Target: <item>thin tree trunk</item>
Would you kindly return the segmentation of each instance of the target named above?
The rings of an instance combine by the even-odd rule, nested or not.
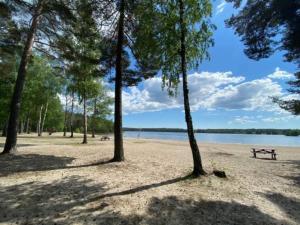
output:
[[[65,108],[65,112],[64,123],[63,136],[65,137],[66,136],[67,128],[67,110],[68,104],[67,93],[66,96],[65,101],[66,99]]]
[[[30,127],[29,129],[30,125],[30,121],[29,112],[27,116],[26,127],[26,133],[29,134],[30,132]]]
[[[96,113],[97,108],[96,110],[97,99],[95,97],[94,102],[94,112],[93,116],[92,131],[92,138],[95,138],[95,124],[96,120],[95,122],[96,116],[97,111]]]
[[[183,91],[184,99],[185,119],[186,121],[189,140],[190,146],[192,151],[194,167],[192,175],[197,176],[204,175],[205,173],[204,168],[203,170],[202,162],[199,149],[194,135],[194,131],[193,127],[192,118],[190,110],[189,97],[189,93],[187,79],[186,57],[186,48],[185,44],[186,40],[186,25],[184,21],[184,5],[183,0],[179,0],[180,8],[180,16],[181,38],[181,52],[180,50],[181,58],[181,65],[183,81]]]
[[[44,128],[44,125],[47,113],[48,107],[48,103],[47,101],[44,114],[41,126],[40,132],[40,136],[42,136]]]
[[[22,120],[19,120],[18,129],[18,133],[21,134],[22,132]]]
[[[39,118],[37,126],[37,132],[38,136],[41,136],[41,127],[42,113],[44,105],[43,107],[43,104],[40,108],[39,114]]]
[[[7,121],[5,121],[3,126],[2,133],[2,137],[6,137],[7,133]]]
[[[21,98],[23,90],[25,79],[27,69],[27,65],[32,52],[32,48],[35,37],[35,35],[39,22],[41,13],[43,8],[42,1],[40,1],[36,9],[32,19],[31,25],[24,48],[18,71],[17,79],[15,85],[10,107],[10,112],[7,131],[7,136],[4,149],[2,153],[3,154],[9,153],[13,153],[17,151],[17,131],[21,101]]]
[[[124,161],[125,157],[124,156],[123,139],[122,128],[122,56],[124,36],[124,27],[125,5],[125,0],[121,0],[120,4],[120,8],[119,12],[120,12],[118,24],[118,37],[116,55],[116,68],[115,91],[115,102],[114,125],[114,156],[113,161]]]
[[[74,137],[73,130],[73,117],[74,103],[74,90],[72,93],[71,111],[70,120],[70,131],[71,133],[70,138],[73,138]]]
[[[84,121],[83,120],[84,127],[84,131],[83,140],[82,144],[87,144],[87,120],[86,105],[86,94],[84,89],[83,101],[84,109],[83,115],[84,119],[83,117]]]

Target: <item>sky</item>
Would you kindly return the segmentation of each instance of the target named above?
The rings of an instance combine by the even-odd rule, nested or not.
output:
[[[189,71],[189,75],[188,80],[190,92],[190,101],[194,126],[195,129],[218,128],[300,128],[300,119],[281,109],[271,101],[271,96],[279,96],[285,99],[294,98],[285,90],[288,88],[287,81],[293,78],[293,73],[297,70],[296,65],[289,63],[283,61],[282,53],[278,53],[267,59],[256,61],[249,59],[243,52],[244,46],[239,37],[235,35],[231,28],[226,28],[224,21],[230,17],[234,10],[231,4],[227,3],[223,0],[214,1],[214,9],[212,22],[218,27],[214,34],[215,46],[209,49],[211,60],[203,62],[198,71]],[[169,97],[166,91],[162,90],[160,77],[151,79],[147,80],[141,85],[137,87],[126,88],[123,92],[123,126],[140,128],[145,127],[151,127],[186,128],[183,109],[182,86],[179,86],[178,97]]]

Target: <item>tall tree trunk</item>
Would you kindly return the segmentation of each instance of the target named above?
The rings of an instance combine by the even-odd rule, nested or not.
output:
[[[43,117],[40,131],[40,136],[42,136],[44,128],[44,125],[47,113],[48,107],[48,103],[47,101],[46,105]]]
[[[95,121],[96,123],[95,119],[96,121],[96,116],[97,110],[96,112],[97,108],[96,107],[97,101],[96,97],[94,100],[94,111],[93,115],[92,130],[92,138],[95,138]]]
[[[18,71],[17,79],[15,85],[13,94],[10,107],[10,112],[7,131],[7,136],[4,149],[2,153],[3,154],[9,153],[13,153],[17,151],[17,130],[18,126],[19,114],[21,103],[21,98],[23,90],[27,68],[28,62],[32,52],[32,48],[35,36],[36,31],[38,26],[43,6],[42,5],[42,1],[40,1],[36,9],[32,19],[31,25],[23,51]]]
[[[38,136],[41,136],[41,126],[42,116],[43,106],[44,108],[43,104],[40,108],[39,114],[39,118],[37,126],[37,132]]]
[[[30,132],[30,119],[29,114],[28,112],[26,123],[26,133],[29,134]]]
[[[22,134],[24,131],[24,121],[22,120],[20,120],[19,125],[20,123],[19,128],[19,134]]]
[[[116,65],[115,94],[115,103],[114,124],[114,156],[113,161],[124,161],[123,135],[122,132],[122,56],[124,36],[124,27],[125,5],[125,0],[121,0],[120,4],[120,8],[119,12],[120,12],[118,24],[118,35],[116,55]]]
[[[86,94],[84,89],[83,101],[84,109],[83,115],[84,119],[83,117],[84,131],[83,140],[82,144],[87,144],[87,119],[86,104]]]
[[[67,128],[67,112],[68,102],[67,93],[66,95],[65,102],[66,100],[65,106],[65,110],[64,123],[63,136],[65,137],[66,136]]]
[[[2,129],[2,137],[6,137],[7,133],[7,121],[5,121]]]
[[[181,49],[180,53],[181,57],[181,66],[183,81],[183,91],[184,99],[185,119],[186,121],[189,140],[190,146],[192,151],[194,167],[192,175],[197,176],[204,175],[205,173],[204,168],[203,170],[202,162],[198,146],[194,135],[194,131],[193,127],[192,118],[190,110],[189,97],[189,93],[187,79],[186,57],[186,48],[185,44],[186,40],[186,25],[184,21],[184,5],[183,0],[179,0],[180,8],[180,18],[181,40]]]
[[[18,133],[21,134],[22,132],[22,120],[19,120],[18,129]]]
[[[74,90],[72,93],[71,111],[70,120],[70,131],[71,133],[70,138],[73,138],[74,137],[73,130],[73,117],[74,103]]]

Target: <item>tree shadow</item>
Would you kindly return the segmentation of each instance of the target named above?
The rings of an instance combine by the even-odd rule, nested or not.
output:
[[[274,192],[272,193],[261,193],[259,194],[265,197],[270,201],[277,205],[282,211],[284,211],[287,216],[293,220],[298,224],[300,224],[300,199],[298,198],[284,196],[283,194]]]
[[[181,200],[175,196],[169,196],[161,199],[154,197],[152,198],[147,211],[147,216],[145,220],[142,219],[142,224],[160,225],[165,224],[174,224],[197,225],[195,224],[204,225],[210,225],[214,224],[227,225],[235,225],[240,224],[247,225],[251,225],[255,224],[259,225],[266,224],[264,225],[281,224],[290,224],[286,221],[279,221],[272,217],[260,211],[257,207],[244,205],[234,201],[230,202],[220,201],[214,201],[202,200],[196,201],[192,199],[187,199]]]
[[[21,172],[37,172],[55,170],[79,168],[94,166],[110,163],[110,161],[101,161],[93,163],[81,165],[67,166],[67,165],[72,163],[76,158],[70,157],[55,156],[51,155],[31,154],[27,154],[13,155],[7,154],[9,155],[0,155],[0,176],[5,176],[16,173]]]
[[[87,217],[84,213],[83,207],[88,203],[87,199],[95,196],[104,191],[105,184],[91,184],[92,180],[84,179],[78,176],[71,176],[51,183],[29,182],[17,185],[0,187],[0,223],[11,223],[34,224],[55,224],[60,222],[58,221],[64,221],[60,224],[72,224],[72,220],[67,219],[72,216],[74,220],[79,216],[78,212],[80,212]]]
[[[92,200],[97,200],[106,198],[111,197],[128,195],[143,191],[159,187],[176,183],[182,181],[192,178],[191,174],[187,176],[185,176],[172,179],[156,183],[145,185],[118,192],[108,193],[104,194],[99,196]]]
[[[295,168],[295,172],[291,172],[291,175],[289,176],[279,176],[281,177],[292,181],[295,185],[300,186],[300,160],[290,160],[282,162],[285,164],[291,164],[293,168],[294,170]]]
[[[219,224],[234,225],[238,224],[249,225],[262,225],[282,224],[289,225],[289,221],[279,221],[263,212],[254,206],[249,206],[234,202],[183,199],[176,196],[169,196],[161,198],[153,197],[149,197],[149,202],[145,207],[145,212],[139,213],[123,214],[117,210],[119,206],[124,206],[122,200],[115,199],[111,201],[110,197],[116,197],[122,194],[106,195],[104,194],[110,190],[106,187],[106,183],[100,183],[96,184],[93,180],[86,179],[78,176],[71,176],[50,183],[32,182],[9,186],[4,186],[0,187],[0,223],[42,224],[46,225],[61,224],[92,224],[115,225],[127,224],[130,225],[140,224],[159,225],[171,224],[169,225],[211,225]],[[166,182],[161,182],[163,186],[176,181],[175,179]],[[137,189],[132,194],[141,191],[149,189],[146,184],[147,188]],[[127,196],[126,202],[133,200],[132,196]],[[156,188],[160,186],[157,183],[150,188]],[[134,207],[135,203],[131,201],[131,207]],[[99,194],[107,198],[99,198]],[[130,194],[123,191],[122,195]],[[134,200],[139,200],[135,196]]]
[[[37,145],[31,144],[17,144],[17,147],[26,147],[35,146]],[[0,143],[0,148],[4,148],[5,144],[6,143]]]

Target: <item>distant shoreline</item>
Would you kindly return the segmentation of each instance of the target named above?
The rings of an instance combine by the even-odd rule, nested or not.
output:
[[[276,135],[297,136],[299,136],[300,134],[300,129],[195,129],[196,134],[197,133],[205,133],[226,134],[257,134]],[[148,132],[171,132],[186,133],[187,131],[186,129],[178,128],[123,128],[124,131],[134,131],[139,132],[137,131]]]

